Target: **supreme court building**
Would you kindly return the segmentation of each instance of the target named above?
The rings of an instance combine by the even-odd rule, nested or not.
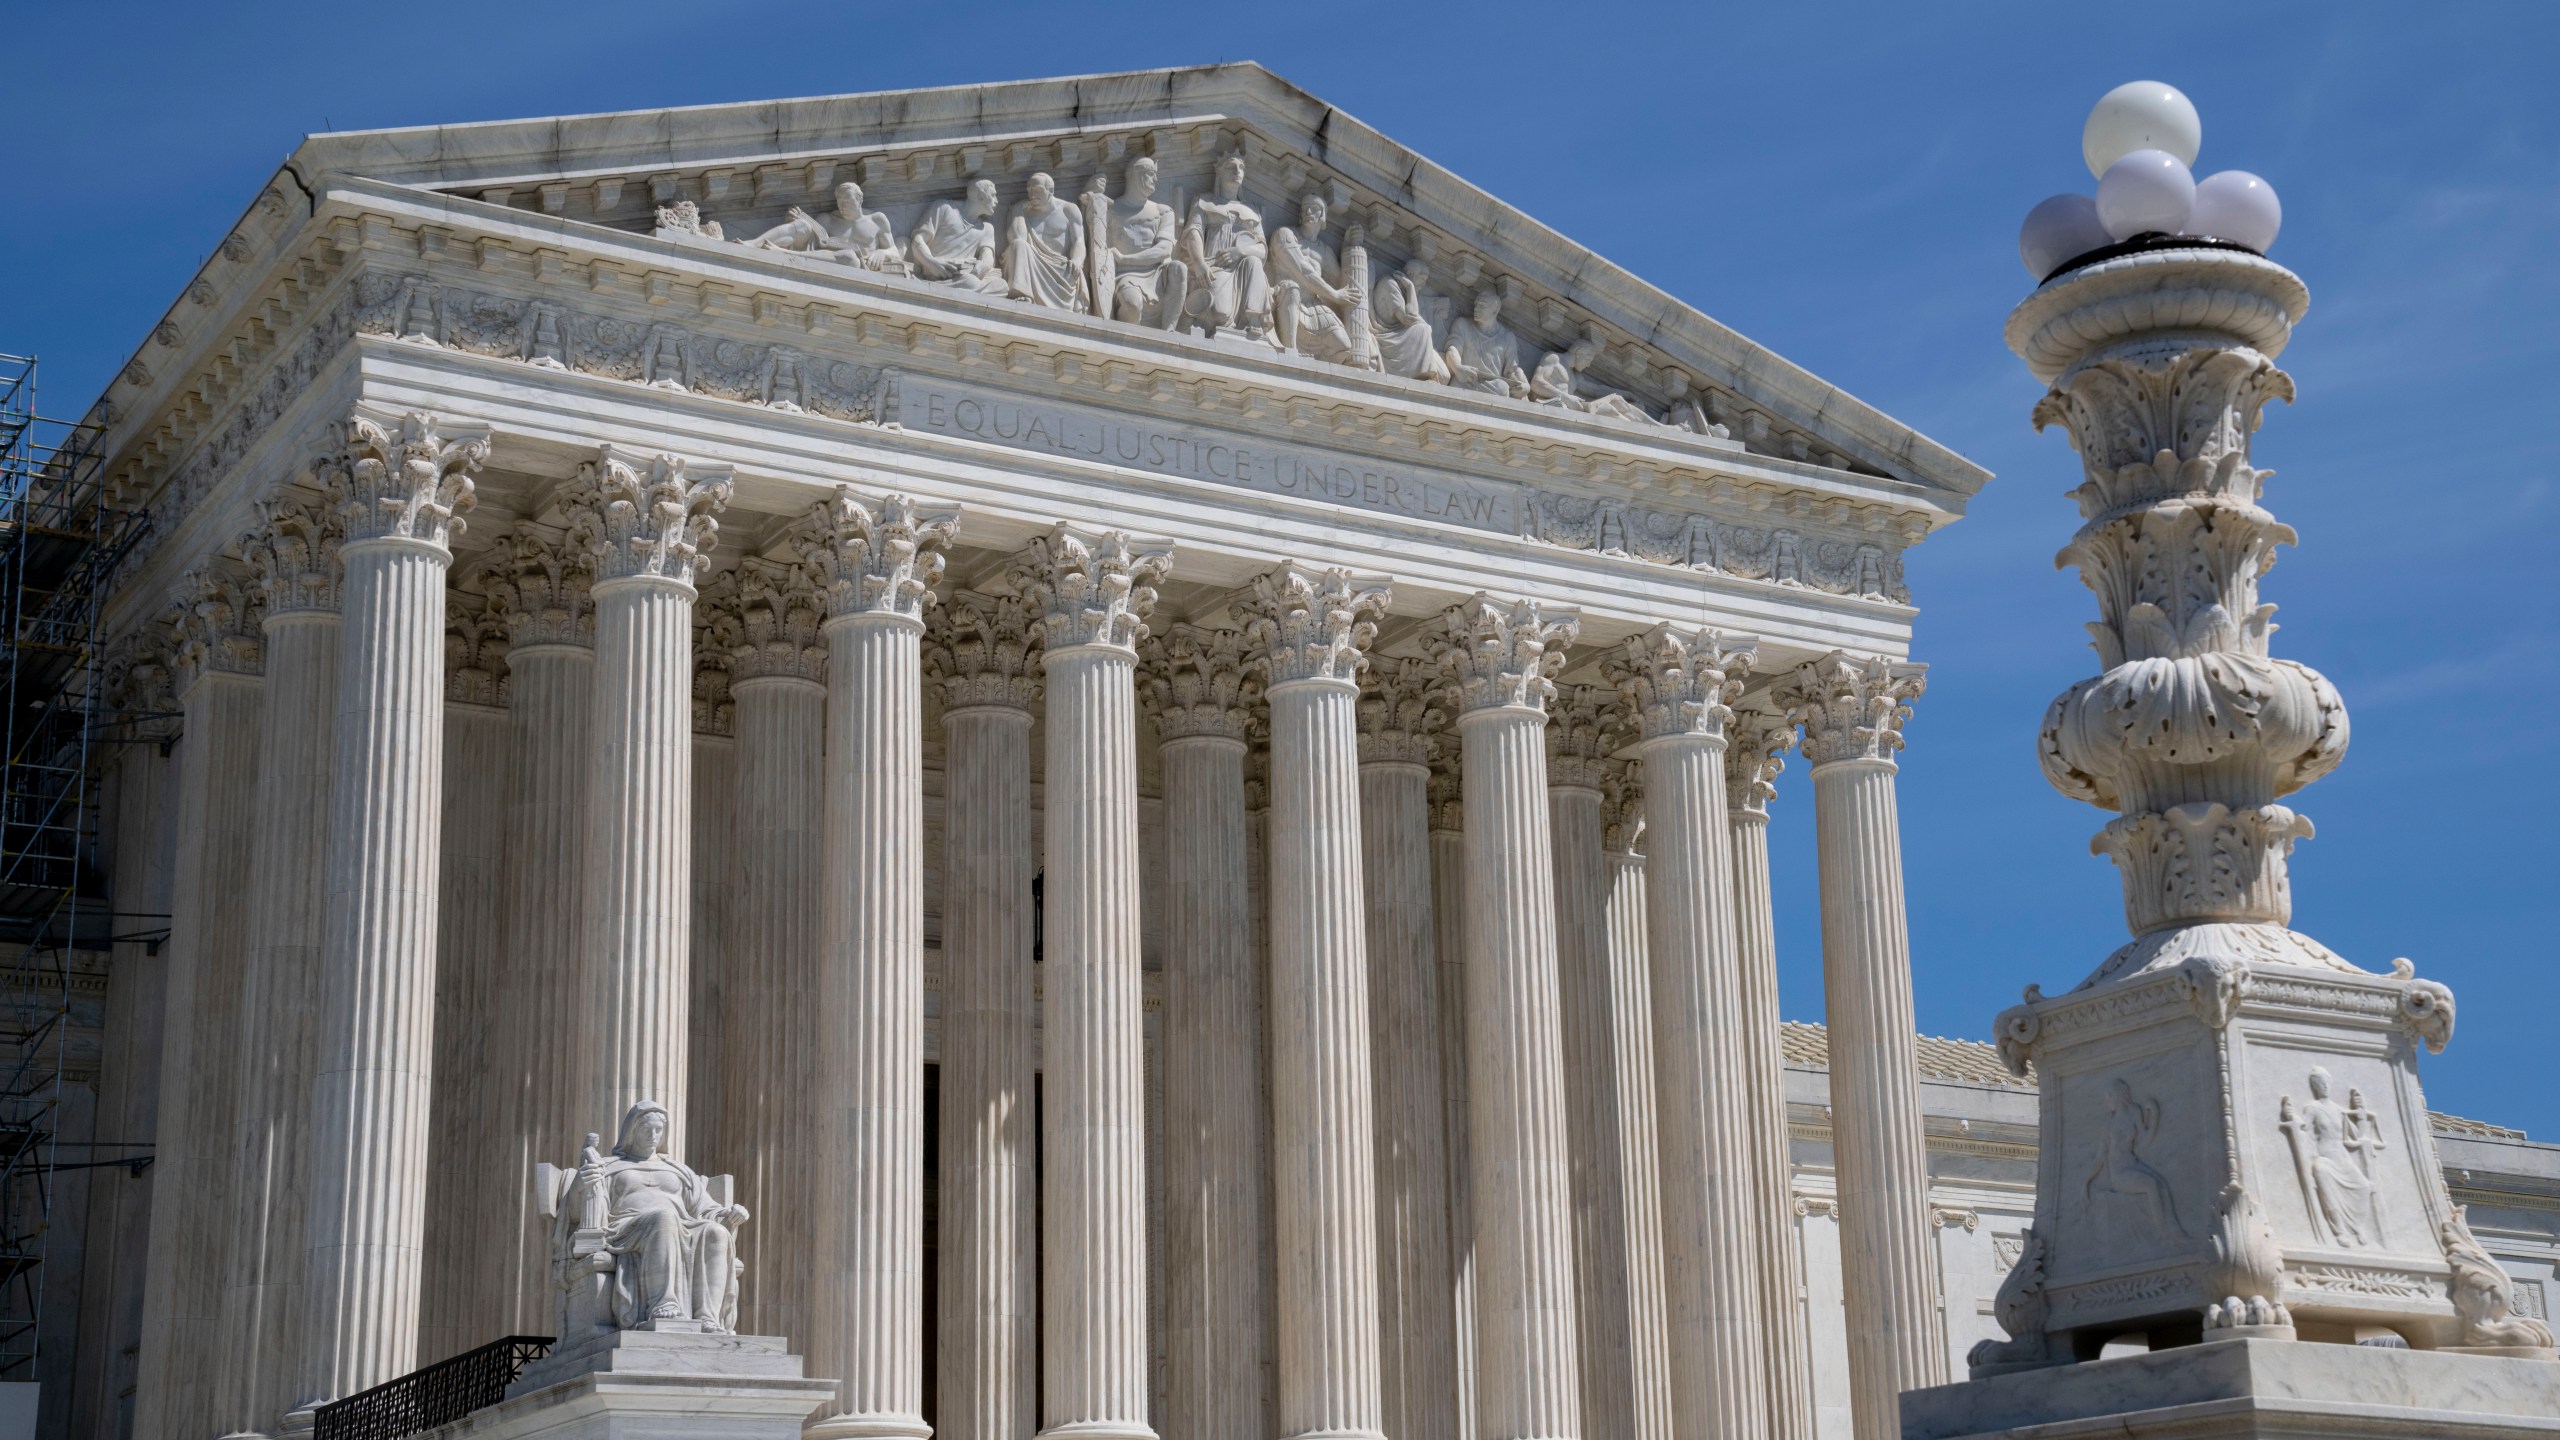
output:
[[[299,1430],[314,1408],[505,1336],[555,1333],[561,1257],[533,1177],[659,1101],[675,1158],[733,1183],[735,1282],[701,1269],[693,1295],[838,1384],[809,1422],[820,1436],[1744,1440],[1893,1435],[1893,1395],[1961,1372],[2032,1205],[2036,1093],[1981,1046],[1915,1037],[1895,800],[1896,765],[1930,763],[1904,554],[1960,515],[1986,472],[1255,65],[316,137],[274,174],[100,402],[116,493],[153,522],[115,580],[110,675],[125,722],[164,741],[117,749],[107,804],[115,908],[169,916],[166,945],[121,944],[93,976],[92,1134],[155,1144],[147,1171],[87,1170],[68,1217],[45,1413],[62,1434],[184,1440]],[[2539,1309],[2560,1243],[2560,1155],[2495,1127],[2442,1122],[2457,1191]],[[1771,822],[1818,830],[1821,940],[1829,1028],[1780,1024],[1765,834]]]

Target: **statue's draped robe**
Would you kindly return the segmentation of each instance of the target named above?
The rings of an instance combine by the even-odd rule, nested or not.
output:
[[[1047,213],[1035,216],[1026,208],[1016,209],[1005,254],[1005,279],[1013,295],[1044,307],[1082,311],[1088,307],[1086,277],[1076,254],[1075,240],[1082,230],[1079,217],[1064,201],[1053,201]]]
[[[657,1320],[698,1320],[725,1334],[735,1329],[734,1246],[725,1208],[711,1194],[705,1180],[683,1164],[662,1156],[636,1161],[616,1151],[597,1171],[607,1201],[603,1229],[615,1263],[611,1301],[617,1327],[631,1330]]]
[[[995,229],[992,221],[969,220],[958,203],[947,200],[934,204],[913,236],[914,268],[918,278],[984,293],[1001,293],[1007,287],[994,262]]]
[[[1451,383],[1457,386],[1507,396],[1512,394],[1510,375],[1520,369],[1517,341],[1509,330],[1498,323],[1489,328],[1479,327],[1471,317],[1462,317],[1452,326],[1451,346],[1458,362]]]

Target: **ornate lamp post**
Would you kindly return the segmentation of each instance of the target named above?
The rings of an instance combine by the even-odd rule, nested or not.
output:
[[[2417,1077],[2418,1047],[2440,1052],[2453,1031],[2453,996],[2400,959],[2376,974],[2290,927],[2289,853],[2312,825],[2284,801],[2344,758],[2349,723],[2337,690],[2308,666],[2273,657],[2257,583],[2293,532],[2267,511],[2249,447],[2265,405],[2294,391],[2275,363],[2308,305],[2302,281],[2264,257],[2280,213],[2265,182],[2237,172],[2190,178],[2201,129],[2183,95],[2152,82],[2120,88],[2091,116],[2086,158],[2101,178],[2096,202],[2057,196],[2031,214],[2020,248],[2042,283],[2009,317],[2006,340],[2050,388],[2033,420],[2065,428],[2084,465],[2080,528],[2062,553],[2098,598],[2100,674],[2071,686],[2048,710],[2038,745],[2046,776],[2063,793],[2116,813],[2092,843],[2121,869],[2130,939],[2067,994],[2028,993],[1996,1021],[2003,1057],[2038,1080],[2042,1112],[2036,1218],[1996,1308],[2011,1338],[1975,1348],[1972,1383],[1905,1396],[1905,1435],[1940,1436],[2111,1414],[2142,1435],[2141,1412],[2288,1389],[2310,1407],[2381,1398],[2356,1378],[2393,1365],[2397,1402],[2429,1417],[2424,1433],[2468,1434],[2451,1411],[2483,1408],[2421,1350],[2552,1360],[2549,1329],[2510,1312],[2506,1278],[2473,1238],[2443,1179]],[[2085,1363],[2128,1338],[2152,1350],[2112,1379],[2002,1375]],[[2522,1365],[2488,1384],[2514,1396],[2560,1394],[2560,1366]]]

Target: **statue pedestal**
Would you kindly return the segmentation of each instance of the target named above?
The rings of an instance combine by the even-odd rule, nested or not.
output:
[[[2293,1440],[2317,1434],[2467,1440],[2552,1434],[2560,1408],[2560,1367],[2543,1360],[2350,1345],[2248,1339],[2223,1341],[1997,1376],[1906,1393],[1900,1398],[1903,1440],[2065,1440],[2082,1436],[2127,1440],[2175,1436],[2182,1440]]]
[[[429,1433],[432,1440],[684,1440],[689,1436],[729,1440],[798,1440],[805,1420],[835,1399],[836,1381],[804,1377],[802,1357],[790,1354],[783,1338],[629,1331],[612,1333],[529,1365],[503,1401]]]

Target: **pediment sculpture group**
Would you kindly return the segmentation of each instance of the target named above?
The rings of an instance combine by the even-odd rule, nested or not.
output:
[[[1074,202],[1060,199],[1051,175],[1035,174],[1000,228],[998,187],[988,178],[973,179],[962,198],[934,201],[902,246],[886,213],[868,208],[858,183],[837,183],[833,215],[813,215],[795,205],[783,222],[734,243],[820,258],[878,273],[1143,326],[1233,339],[1315,359],[1620,420],[1724,437],[1694,398],[1683,398],[1662,418],[1622,393],[1585,389],[1585,373],[1602,348],[1587,337],[1524,366],[1522,341],[1502,320],[1503,291],[1483,287],[1442,339],[1428,319],[1422,260],[1373,273],[1360,223],[1347,224],[1338,247],[1327,238],[1329,204],[1320,193],[1302,197],[1295,223],[1266,228],[1261,212],[1245,197],[1246,159],[1232,151],[1218,160],[1210,190],[1185,204],[1158,200],[1159,164],[1142,155],[1126,167],[1120,196],[1109,195],[1109,176],[1097,173]],[[657,237],[715,241],[731,239],[687,199],[657,209]]]

